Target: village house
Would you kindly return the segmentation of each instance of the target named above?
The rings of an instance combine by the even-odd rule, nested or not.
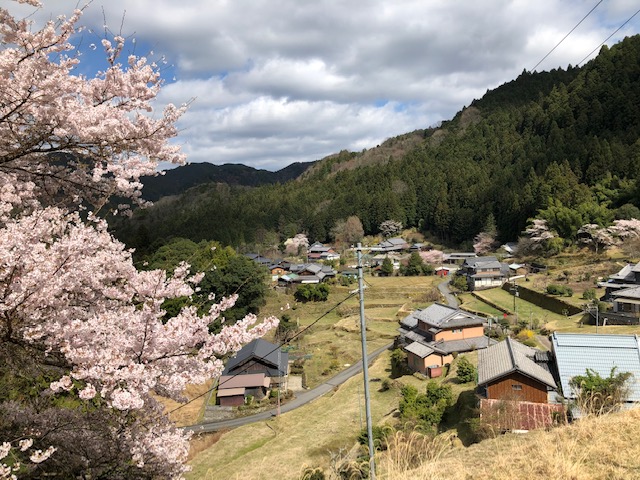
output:
[[[286,274],[287,270],[280,264],[273,264],[268,267],[268,268],[271,275],[271,278],[274,282],[278,280],[281,276]]]
[[[481,398],[480,403],[481,416],[489,417],[502,430],[529,430],[552,425],[555,418],[564,411],[557,394],[557,384],[553,374],[553,360],[549,353],[525,345],[510,338],[478,352],[478,393]],[[507,415],[495,415],[498,411],[507,412]]]
[[[371,247],[371,252],[381,252],[385,253],[396,252],[400,252],[411,249],[407,241],[399,237],[394,237],[396,238],[391,238]]]
[[[314,263],[308,263],[304,264],[291,264],[288,273],[279,277],[279,283],[284,285],[299,284],[315,284],[320,283],[335,277],[337,273],[331,266]]]
[[[340,259],[340,255],[331,248],[333,247],[326,246],[319,242],[314,242],[308,249],[307,257],[309,261],[334,261]]]
[[[640,287],[640,262],[636,264],[627,264],[618,272],[610,276],[607,281],[598,283],[598,287],[605,287],[605,293],[604,300],[610,300],[616,291],[635,287]]]
[[[468,288],[471,291],[489,288],[500,287],[509,278],[509,269],[508,265],[499,262],[497,258],[493,256],[483,256],[485,257],[466,258],[457,274],[466,276]]]
[[[640,286],[626,288],[611,292],[611,299],[613,303],[613,312],[615,313],[622,314],[640,319]]]
[[[236,407],[245,404],[246,399],[250,396],[258,400],[263,399],[267,394],[270,388],[270,378],[263,373],[256,373],[254,374],[232,375],[224,375],[219,378],[216,393],[217,404],[221,406]]]
[[[548,353],[528,346],[507,337],[505,340],[478,352],[478,385],[481,395],[489,399],[508,399],[540,403],[556,402],[557,385],[551,371],[553,362]]]
[[[222,374],[224,376],[236,376],[252,374],[264,374],[269,380],[269,387],[276,388],[287,389],[288,372],[288,352],[282,352],[279,346],[260,338],[258,338],[245,345],[235,356],[229,359]]]
[[[469,259],[476,258],[477,254],[470,252],[457,252],[453,253],[443,253],[443,263],[451,265],[462,265],[465,261]]]
[[[438,368],[451,363],[454,358],[453,354],[485,348],[495,342],[484,335],[484,320],[476,315],[438,303],[434,303],[426,309],[417,310],[406,317],[401,321],[398,342],[407,354],[408,365],[412,370],[428,376],[435,376],[440,372]]]

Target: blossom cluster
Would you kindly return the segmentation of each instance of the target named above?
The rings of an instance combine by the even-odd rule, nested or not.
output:
[[[76,73],[79,58],[71,42],[83,10],[76,9],[69,18],[59,17],[37,31],[28,20],[15,19],[6,8],[0,8],[0,339],[40,354],[47,365],[56,365],[59,376],[43,394],[77,395],[78,403],[109,408],[115,418],[126,418],[116,430],[121,444],[130,450],[131,463],[143,468],[154,462],[155,477],[178,478],[185,469],[188,435],[168,422],[153,394],[157,393],[178,400],[188,383],[201,383],[222,372],[221,356],[235,354],[243,345],[278,325],[274,317],[260,321],[253,314],[213,335],[207,327],[235,303],[235,297],[219,300],[206,315],[198,315],[195,307],[186,307],[167,321],[162,306],[166,299],[193,296],[203,275],[190,273],[189,264],[180,265],[170,276],[163,270],[137,271],[130,251],[109,233],[107,223],[96,215],[113,195],[140,202],[141,176],[154,174],[159,162],[183,163],[184,157],[170,141],[177,133],[175,123],[187,106],[166,105],[161,112],[154,111],[154,102],[162,83],[157,67],[142,57],[130,56],[120,63],[125,41],[121,35],[102,42],[109,67],[90,79]],[[55,447],[31,452],[31,463],[43,462],[55,451]],[[14,468],[0,463],[0,478],[12,478]],[[11,443],[0,443],[0,460],[11,452]],[[17,0],[38,7],[38,0]],[[32,447],[26,441],[19,444],[20,450]],[[127,210],[127,204],[119,204],[117,210]]]
[[[5,442],[0,443],[0,480],[10,479],[11,480],[17,480],[17,474],[23,466],[16,456],[12,460],[9,464],[5,463],[5,459],[10,456],[15,447],[9,442]],[[28,459],[33,464],[39,464],[47,460],[57,449],[50,445],[45,451],[38,449],[30,453]],[[18,441],[18,452],[27,452],[33,445],[33,438],[26,438]]]

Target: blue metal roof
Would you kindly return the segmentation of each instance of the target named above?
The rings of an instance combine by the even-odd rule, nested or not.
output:
[[[585,375],[587,367],[603,377],[608,377],[615,366],[617,373],[630,372],[634,376],[629,380],[630,394],[627,401],[634,402],[640,401],[640,343],[637,335],[608,335],[556,333],[552,334],[552,347],[555,355],[563,393],[566,398],[575,398],[575,394],[570,390],[569,383],[574,376]]]

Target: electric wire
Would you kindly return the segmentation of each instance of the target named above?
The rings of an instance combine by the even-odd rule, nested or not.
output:
[[[281,348],[297,338],[307,331],[316,324],[323,318],[358,293],[356,290],[325,312],[312,322],[294,335],[291,338],[280,344],[275,348],[266,354],[267,356],[281,349]],[[239,375],[243,374],[250,367],[246,366],[243,369],[232,375],[227,379],[221,383],[214,384],[213,387],[171,410],[167,414],[169,415],[178,410],[190,404],[208,394],[217,388]]]
[[[628,23],[639,13],[640,13],[640,9],[639,9],[619,27],[612,33],[601,43],[587,55],[577,64],[578,66],[584,62],[595,52],[599,49],[612,37],[618,32]]]
[[[563,43],[566,38],[592,13],[604,0],[600,0],[573,28],[545,55],[530,71],[534,71],[559,45]]]

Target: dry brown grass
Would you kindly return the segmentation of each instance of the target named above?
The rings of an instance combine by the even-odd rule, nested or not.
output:
[[[640,444],[637,440],[640,433],[640,409],[597,417],[589,417],[568,426],[560,427],[547,431],[537,431],[524,435],[510,434],[482,442],[463,449],[441,443],[435,450],[435,458],[427,458],[419,466],[412,466],[407,457],[413,455],[414,448],[409,444],[396,446],[396,451],[381,452],[378,459],[378,476],[382,479],[404,480],[439,479],[443,480],[484,478],[496,480],[529,480],[538,478],[588,480],[603,479],[640,479]]]
[[[203,415],[205,403],[208,398],[208,392],[213,384],[213,380],[211,380],[201,385],[188,385],[184,392],[184,396],[189,400],[194,401],[182,404],[170,399],[162,397],[156,397],[165,407],[165,412],[171,412],[169,418],[179,426],[183,426],[192,425],[198,423]]]
[[[190,463],[193,469],[186,477],[190,479],[240,479],[269,480],[273,479],[298,480],[305,466],[317,466],[325,470],[329,468],[332,454],[341,450],[348,451],[355,445],[357,436],[363,427],[364,416],[362,375],[358,375],[324,396],[302,407],[267,421],[243,426],[223,434],[218,442],[194,456]],[[384,422],[394,411],[400,399],[397,388],[382,392],[379,388],[380,383],[371,381],[372,402],[371,407],[373,420],[376,424]],[[389,364],[389,353],[385,352],[370,367],[370,379],[386,377]]]

